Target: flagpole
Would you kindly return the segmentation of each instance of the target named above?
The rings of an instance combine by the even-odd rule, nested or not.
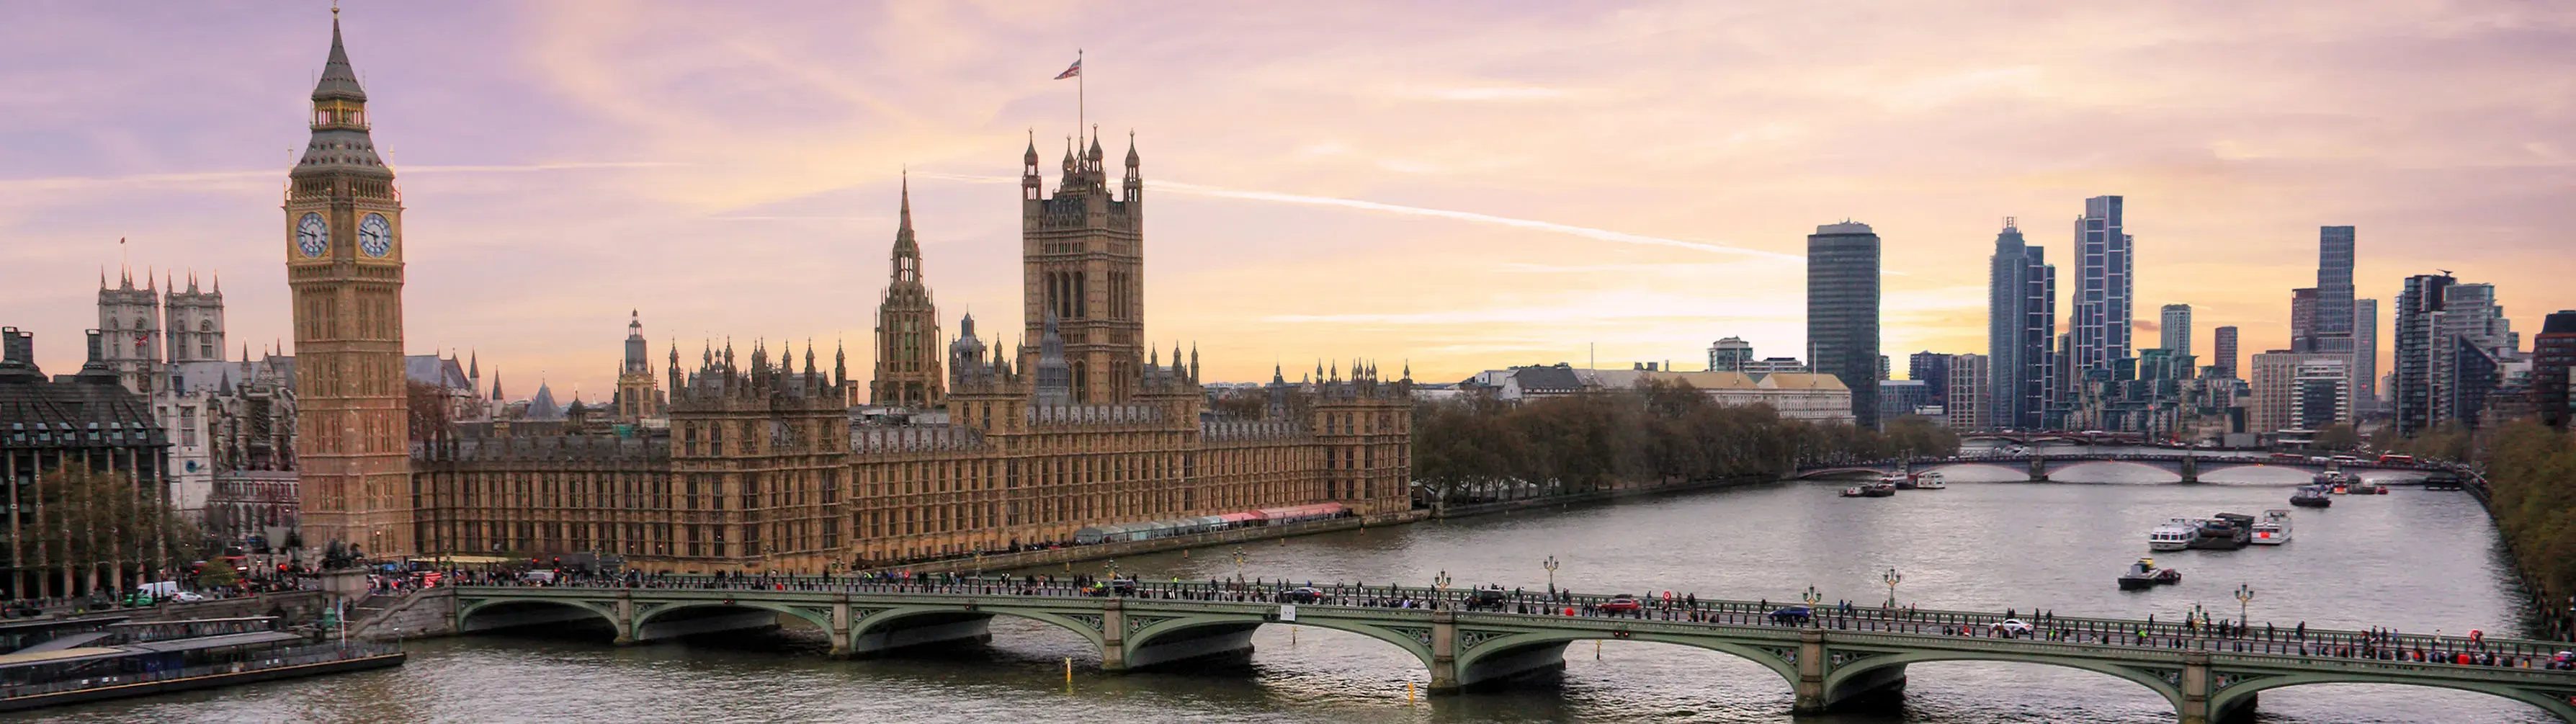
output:
[[[1078,134],[1086,133],[1087,113],[1086,75],[1080,72],[1083,51],[1078,48],[1077,53],[1076,73],[1078,92],[1078,117],[1077,130]]]

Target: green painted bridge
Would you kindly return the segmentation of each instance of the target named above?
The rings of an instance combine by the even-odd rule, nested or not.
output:
[[[1297,605],[1276,604],[1277,588],[1228,584],[1148,584],[1107,597],[1065,587],[1019,583],[931,584],[851,583],[839,580],[769,581],[756,586],[700,580],[637,586],[454,586],[455,630],[473,632],[586,621],[606,623],[621,644],[780,625],[789,616],[829,634],[834,655],[865,656],[916,646],[990,640],[987,623],[998,615],[1051,623],[1097,645],[1104,670],[1125,671],[1250,652],[1252,633],[1263,625],[1285,624],[1347,631],[1385,642],[1416,657],[1428,671],[1432,693],[1450,693],[1561,668],[1568,643],[1606,639],[1657,642],[1721,652],[1760,664],[1790,684],[1798,712],[1822,712],[1901,694],[1909,664],[1945,661],[2017,662],[2074,668],[2126,679],[2166,697],[2186,724],[2226,721],[2250,714],[2261,691],[2321,683],[2395,684],[2473,691],[2525,702],[2576,724],[2576,671],[2547,669],[2553,642],[2411,636],[2392,638],[2347,631],[2213,631],[2209,626],[2061,617],[2038,619],[2033,633],[2016,636],[1997,630],[1995,613],[1873,609],[1819,612],[1807,620],[1774,616],[1768,604],[1736,601],[1649,601],[1643,611],[1605,611],[1599,596],[1539,596],[1471,609],[1461,592],[1406,588],[1328,588],[1320,601]],[[2479,663],[2451,663],[2465,653]]]

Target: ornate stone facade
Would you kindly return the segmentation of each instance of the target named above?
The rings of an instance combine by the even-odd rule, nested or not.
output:
[[[373,150],[363,92],[345,51],[335,13],[332,43],[323,72],[311,97],[310,142],[291,173],[284,200],[284,251],[292,301],[300,410],[299,450],[302,541],[313,548],[341,541],[374,556],[415,552],[408,456],[401,291],[404,281],[402,207],[393,174]]]
[[[838,354],[827,377],[809,343],[800,362],[791,347],[774,358],[762,344],[739,363],[731,344],[703,349],[695,370],[684,372],[676,349],[669,351],[667,429],[643,428],[608,436],[527,422],[459,426],[457,435],[414,445],[420,540],[427,551],[545,555],[581,552],[615,554],[646,570],[817,571],[1070,541],[1085,526],[1214,515],[1334,501],[1363,516],[1408,509],[1410,379],[1384,380],[1365,361],[1316,371],[1312,385],[1274,380],[1265,412],[1241,420],[1211,413],[1194,352],[1147,350],[1141,343],[1137,162],[1131,150],[1126,198],[1108,200],[1094,161],[1069,161],[1066,185],[1054,199],[1031,199],[1024,258],[1038,344],[1013,350],[979,339],[972,316],[964,317],[943,361],[890,336],[936,331],[906,199],[876,345],[881,360],[869,399],[906,408],[895,413],[852,407],[858,389]],[[627,358],[637,360],[642,338],[630,328]],[[945,379],[922,382],[914,369],[943,370]]]
[[[907,177],[902,191],[899,226],[890,256],[889,283],[881,299],[877,316],[875,370],[867,403],[876,406],[922,409],[940,406],[945,397],[938,344],[940,330],[933,298],[923,279],[922,257],[912,224]]]

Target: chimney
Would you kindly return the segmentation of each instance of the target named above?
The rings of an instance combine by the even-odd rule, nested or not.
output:
[[[32,344],[32,334],[15,327],[0,327],[0,362],[22,365],[33,365]]]
[[[87,358],[77,376],[81,381],[93,384],[121,384],[121,380],[115,372],[108,368],[103,359],[105,338],[99,329],[86,330]]]

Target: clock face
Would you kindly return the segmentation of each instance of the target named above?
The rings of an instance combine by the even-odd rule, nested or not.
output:
[[[298,222],[296,232],[296,240],[300,253],[309,258],[319,258],[328,251],[327,226],[321,214],[308,212]]]
[[[370,213],[364,218],[359,226],[359,243],[361,251],[370,257],[381,258],[390,253],[393,241],[390,225],[385,216]]]

